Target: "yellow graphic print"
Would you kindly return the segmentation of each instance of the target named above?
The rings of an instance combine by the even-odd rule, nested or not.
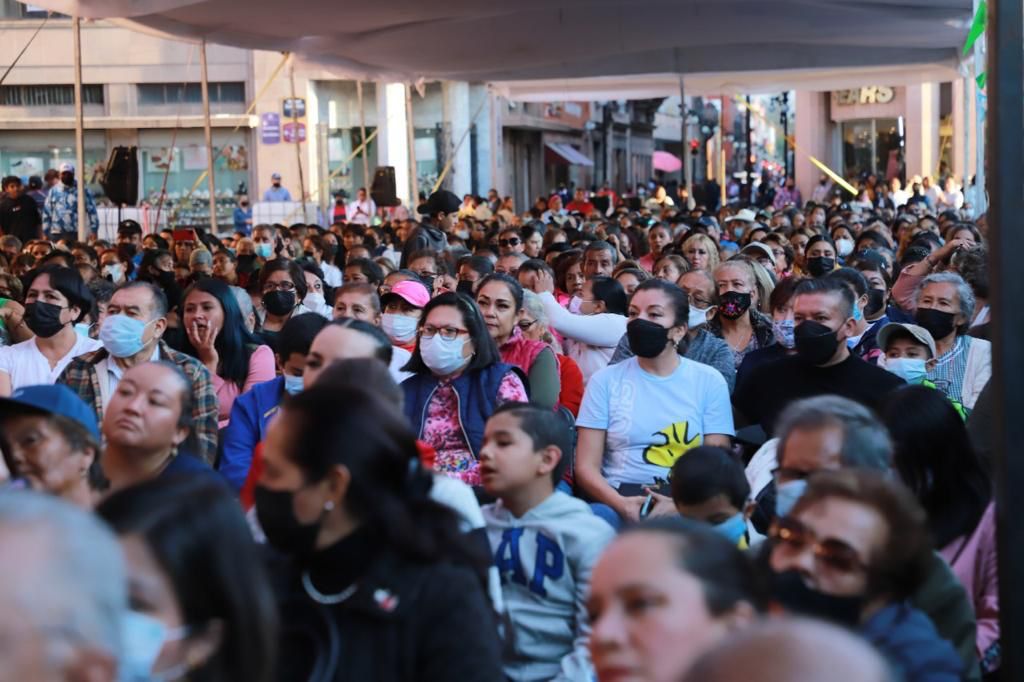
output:
[[[647,463],[664,468],[671,468],[674,462],[688,450],[699,445],[701,441],[699,434],[689,438],[687,421],[675,423],[653,435],[662,438],[664,442],[648,446],[643,453],[643,458]]]

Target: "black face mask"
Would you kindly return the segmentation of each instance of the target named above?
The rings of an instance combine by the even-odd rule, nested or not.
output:
[[[132,243],[127,243],[119,245],[119,250],[124,252],[129,258],[133,258],[137,254],[138,248],[136,244]]]
[[[750,293],[744,293],[731,291],[725,293],[720,296],[720,302],[718,306],[718,312],[727,319],[734,320],[739,318],[750,308],[752,301],[752,297]]]
[[[886,293],[884,290],[874,289],[869,289],[868,294],[868,302],[865,308],[865,315],[872,316],[878,313],[885,305]]]
[[[827,274],[833,270],[835,266],[835,259],[828,257],[816,257],[807,259],[806,264],[808,273],[815,277],[821,277]]]
[[[304,251],[302,256],[311,262],[315,262],[315,255],[313,251]]]
[[[459,280],[456,287],[456,292],[472,297],[474,290],[474,282],[467,280]]]
[[[918,308],[915,315],[915,322],[929,332],[936,341],[945,338],[955,331],[955,315],[952,313],[930,308]]]
[[[302,524],[294,515],[294,496],[296,491],[273,491],[257,484],[254,489],[254,499],[257,517],[268,542],[283,553],[295,557],[308,557],[315,551],[317,538],[321,525],[321,518],[311,524]]]
[[[50,338],[60,332],[66,324],[60,321],[60,313],[66,309],[57,305],[40,301],[36,301],[25,305],[24,320],[29,329],[37,336],[43,338]]]
[[[836,332],[825,325],[811,320],[806,320],[795,327],[794,333],[796,353],[802,360],[811,365],[820,366],[829,361],[834,355],[839,345],[838,338]]]
[[[808,587],[797,570],[772,574],[772,594],[775,600],[788,610],[798,614],[822,619],[837,624],[853,628],[859,623],[865,600],[863,596],[843,596],[829,595]]]
[[[275,290],[264,294],[262,298],[263,305],[267,312],[276,316],[283,316],[288,314],[295,308],[296,302],[296,292]]]
[[[157,270],[153,276],[155,282],[164,289],[171,287],[176,283],[176,278],[174,272],[172,271]]]
[[[423,284],[427,289],[427,291],[432,293],[434,290],[434,286],[435,276],[421,276],[420,279]]]
[[[668,329],[654,322],[637,318],[629,322],[627,326],[627,337],[631,350],[636,356],[644,358],[654,358],[661,354],[669,343],[668,334]]]

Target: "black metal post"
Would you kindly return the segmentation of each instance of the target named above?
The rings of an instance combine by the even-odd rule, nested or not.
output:
[[[784,174],[785,179],[790,177],[790,163],[788,137],[788,91],[781,94],[781,112],[780,116],[783,129]]]
[[[746,154],[744,166],[746,176],[744,186],[744,199],[747,204],[753,204],[753,170],[754,166],[752,156],[752,128],[751,99],[748,94],[746,98],[745,121],[745,154]]]
[[[986,177],[990,198],[988,217],[990,249],[993,361],[991,404],[995,406],[992,436],[996,466],[996,493],[1002,665],[1001,680],[1024,680],[1024,590],[1020,590],[1016,580],[1024,574],[1024,499],[1019,492],[1024,488],[1024,459],[1020,456],[1024,439],[1024,420],[1019,418],[1024,406],[1024,355],[1020,334],[1024,327],[1024,278],[1020,274],[1019,256],[1024,246],[1024,232],[1019,221],[1024,213],[1024,103],[1024,4],[1019,0],[988,0],[987,65],[988,108]]]

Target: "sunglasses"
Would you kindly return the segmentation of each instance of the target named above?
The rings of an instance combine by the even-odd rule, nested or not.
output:
[[[537,323],[537,320],[522,320],[517,323],[518,328],[523,331],[528,331],[533,325]]]
[[[842,573],[852,573],[858,571],[865,571],[867,567],[858,555],[855,549],[841,540],[829,538],[819,540],[809,528],[797,519],[790,517],[785,517],[774,522],[769,530],[769,538],[778,543],[783,544],[795,552],[800,552],[810,548],[817,562],[826,569]]]
[[[498,242],[500,247],[518,246],[521,242],[521,241],[518,237],[514,237],[509,239],[502,239]]]

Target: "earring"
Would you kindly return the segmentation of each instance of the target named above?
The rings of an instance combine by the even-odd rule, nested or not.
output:
[[[335,505],[333,501],[327,501],[324,506],[325,511],[331,511],[333,510]]]

